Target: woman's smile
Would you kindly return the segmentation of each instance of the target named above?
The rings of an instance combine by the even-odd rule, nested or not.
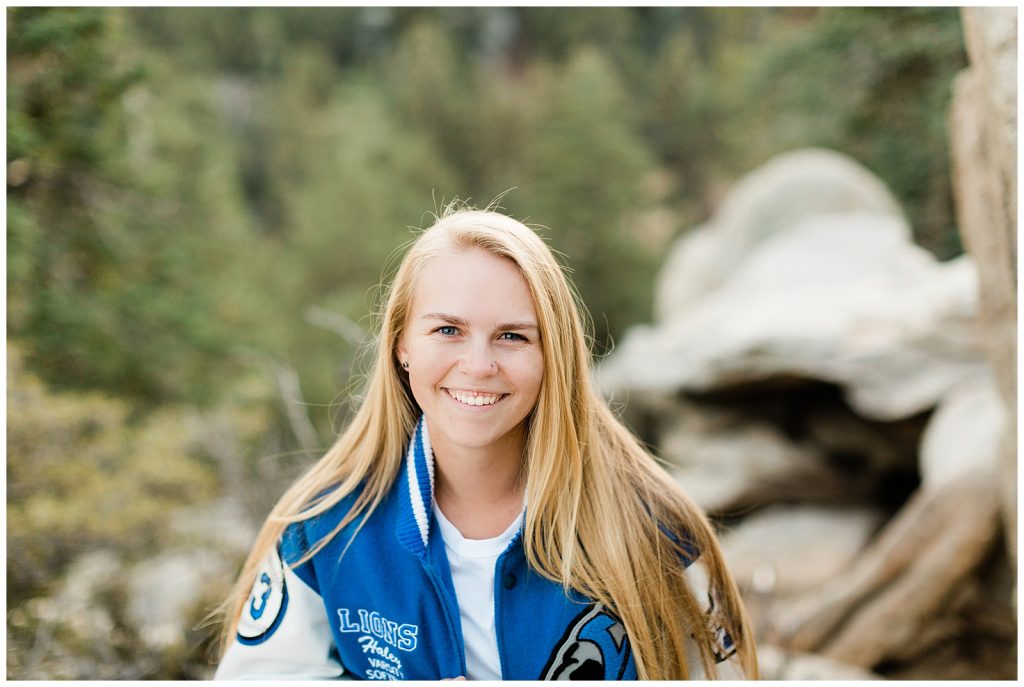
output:
[[[462,405],[474,407],[492,406],[504,400],[509,394],[505,393],[498,393],[475,391],[442,387],[442,390],[458,403]]]

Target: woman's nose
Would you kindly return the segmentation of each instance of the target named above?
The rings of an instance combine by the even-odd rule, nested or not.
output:
[[[460,369],[466,374],[475,377],[485,377],[494,374],[497,370],[497,365],[495,357],[489,346],[483,345],[469,345],[465,351],[460,361]]]

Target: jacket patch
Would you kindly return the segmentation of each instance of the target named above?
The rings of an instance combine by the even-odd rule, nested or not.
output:
[[[275,547],[268,555],[257,574],[253,589],[246,603],[238,623],[237,638],[240,643],[251,645],[260,644],[271,637],[283,619],[287,607],[288,597],[284,574],[284,566]]]
[[[715,602],[714,596],[708,592],[708,607],[706,611],[708,629],[711,636],[712,647],[712,653],[717,663],[721,663],[727,660],[737,652],[737,648],[727,630],[725,624],[724,619]]]
[[[625,630],[621,622],[606,611],[603,605],[597,604],[573,620],[566,634],[554,649],[541,675],[541,680],[589,680],[622,679],[629,663],[630,653]]]
[[[337,608],[339,623],[338,628],[341,633],[360,633],[357,641],[369,666],[364,675],[367,679],[388,680],[404,680],[403,666],[399,652],[410,652],[416,649],[420,627],[414,624],[400,624],[385,617],[378,612],[359,609]]]

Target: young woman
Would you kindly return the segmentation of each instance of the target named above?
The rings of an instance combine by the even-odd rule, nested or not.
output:
[[[216,677],[404,679],[608,679],[757,678],[754,642],[744,610],[707,518],[613,415],[591,382],[591,358],[581,316],[567,279],[543,241],[525,225],[496,212],[450,208],[416,240],[402,262],[387,295],[373,372],[360,411],[326,454],[286,492],[264,524],[232,595],[223,656]]]

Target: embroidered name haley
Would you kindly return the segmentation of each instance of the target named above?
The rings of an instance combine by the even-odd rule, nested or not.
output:
[[[370,636],[364,635],[358,639],[364,654],[371,653],[376,654],[382,658],[376,658],[372,656],[367,657],[367,661],[371,668],[366,671],[366,678],[371,679],[404,680],[404,676],[400,659],[391,652],[390,648],[380,645],[376,639]]]
[[[400,624],[386,618],[376,611],[368,611],[364,609],[356,609],[357,618],[352,617],[348,608],[338,608],[340,633],[361,633],[373,635],[400,650],[409,652],[414,650],[417,644],[418,626],[413,624]]]

